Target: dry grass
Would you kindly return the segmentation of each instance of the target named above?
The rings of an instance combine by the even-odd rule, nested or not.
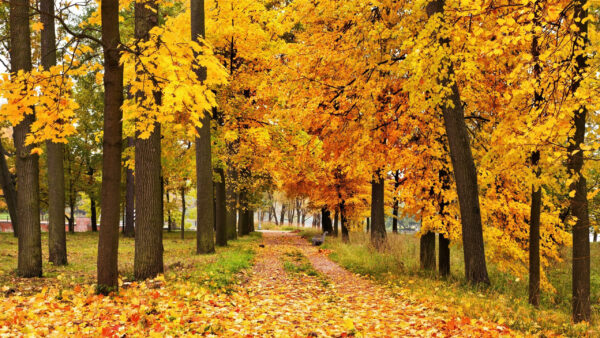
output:
[[[548,330],[576,336],[583,334],[599,335],[600,309],[600,266],[594,263],[600,261],[600,245],[592,242],[592,288],[593,322],[597,324],[589,327],[584,324],[573,326],[570,320],[570,259],[566,257],[565,262],[557,264],[550,269],[549,280],[556,289],[556,293],[543,293],[540,308],[536,309],[527,304],[527,281],[499,271],[493,264],[489,264],[489,272],[492,283],[490,287],[473,286],[466,283],[464,277],[464,266],[462,258],[462,248],[455,246],[451,248],[451,276],[444,279],[431,272],[424,272],[419,269],[419,241],[415,235],[399,234],[388,234],[388,245],[380,253],[370,246],[368,234],[352,232],[350,243],[346,244],[335,238],[330,238],[324,246],[332,251],[331,258],[351,271],[372,277],[383,283],[390,283],[411,289],[412,293],[417,297],[438,299],[440,305],[452,307],[452,311],[472,317],[504,322],[515,329],[538,334]]]

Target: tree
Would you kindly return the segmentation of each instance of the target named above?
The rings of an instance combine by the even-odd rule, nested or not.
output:
[[[202,126],[197,128],[198,135],[195,140],[196,146],[196,167],[197,197],[196,201],[197,205],[197,241],[196,252],[199,254],[210,253],[214,252],[214,236],[213,225],[214,221],[213,204],[212,162],[211,157],[211,121],[210,114],[205,110],[201,122]],[[200,39],[206,37],[205,30],[205,17],[204,0],[190,0],[191,12],[191,32],[193,41],[200,41]],[[197,64],[195,71],[199,81],[205,81],[207,77],[207,69]]]
[[[323,232],[327,231],[329,235],[333,235],[333,226],[331,218],[331,214],[330,210],[326,207],[321,208],[322,221],[323,219],[322,228]]]
[[[468,132],[464,119],[464,113],[457,84],[451,80],[454,73],[452,64],[446,59],[439,70],[448,75],[439,78],[443,87],[450,89],[450,94],[444,98],[441,107],[450,148],[450,155],[452,162],[457,189],[462,224],[465,271],[466,278],[469,282],[489,284],[489,279],[485,259],[477,177],[477,173],[471,151]],[[445,0],[435,0],[428,3],[426,10],[429,17],[434,20],[443,20]],[[448,44],[448,38],[440,37],[439,42],[442,48]]]
[[[161,172],[161,126],[160,122],[154,122],[148,131],[136,129],[135,146],[135,174],[137,178],[135,185],[135,204],[138,211],[136,219],[135,242],[134,274],[136,279],[145,279],[152,278],[164,272],[162,235],[163,227],[163,202]],[[149,40],[150,30],[158,25],[158,5],[154,0],[135,2],[135,39],[139,49],[144,49],[143,44]],[[147,96],[145,92],[138,91],[134,94],[141,111],[146,106],[153,107],[161,103],[161,95],[160,91],[155,91],[151,97]],[[139,64],[138,81],[148,81],[144,77],[151,76],[143,71],[144,65]],[[149,116],[152,111],[146,112]],[[149,105],[147,101],[152,101]]]
[[[426,233],[421,235],[420,240],[420,265],[421,269],[428,270],[435,270],[436,266],[435,257],[435,241],[436,237],[434,232],[428,231]]]
[[[216,245],[221,246],[226,246],[228,238],[227,218],[226,201],[226,191],[225,174],[223,168],[217,168],[216,171],[219,181],[215,182],[216,196],[216,240]]]
[[[11,173],[10,173],[6,158],[7,153],[0,139],[0,188],[2,189],[9,213],[15,237],[18,237],[18,227],[17,204],[17,195],[16,190]]]
[[[590,302],[590,255],[589,232],[589,222],[586,178],[582,171],[584,161],[583,146],[585,141],[587,106],[583,103],[579,103],[575,108],[573,120],[574,134],[569,140],[568,151],[568,167],[572,182],[569,187],[571,194],[570,204],[572,216],[576,219],[573,228],[572,280],[573,316],[574,322],[589,321],[591,317]],[[588,13],[586,0],[575,0],[573,4],[574,18],[574,32],[573,47],[575,58],[573,81],[571,85],[571,92],[575,97],[587,73],[588,61],[586,50],[589,44],[588,29]]]
[[[120,42],[119,23],[119,2],[115,0],[102,0],[101,5],[102,39],[104,54],[104,114],[103,165],[102,169],[101,208],[102,218],[98,246],[98,259],[97,266],[98,270],[97,291],[104,294],[118,290],[118,254],[120,199],[115,197],[120,196],[122,132],[122,115],[121,106],[123,102],[123,68],[119,61],[120,57],[119,46]]]
[[[48,179],[49,225],[48,229],[49,233],[48,246],[49,244],[49,261],[56,265],[67,265],[66,237],[64,224],[65,218],[65,190],[63,157],[64,159],[64,145],[58,142],[48,141],[46,142],[48,170],[47,171]],[[56,44],[54,14],[54,0],[44,0],[40,2],[40,14],[41,22],[44,26],[41,32],[41,64],[46,70],[56,65]]]
[[[123,228],[123,232],[125,236],[131,238],[135,237],[135,179],[133,169],[128,166],[126,169],[126,186],[125,209],[125,223]],[[133,148],[135,144],[133,137],[128,137],[127,140],[129,148]]]
[[[19,223],[18,235],[18,263],[17,274],[22,277],[42,277],[42,269],[39,194],[39,154],[31,152],[35,146],[26,144],[26,139],[35,120],[35,114],[31,112],[23,117],[21,121],[14,128],[13,133],[16,155],[17,189],[17,215]],[[32,71],[30,29],[29,22],[29,2],[22,0],[10,1],[10,28],[11,48],[10,52],[11,64],[11,70],[13,74]]]
[[[379,249],[384,245],[386,239],[386,235],[384,211],[384,192],[385,188],[383,175],[382,177],[379,170],[377,171],[371,183],[372,192],[371,197],[371,244],[375,247]]]

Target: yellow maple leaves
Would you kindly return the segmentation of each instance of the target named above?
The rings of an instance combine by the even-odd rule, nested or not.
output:
[[[54,66],[47,70],[40,67],[29,72],[20,71],[15,74],[2,74],[0,81],[0,95],[8,101],[0,107],[0,117],[8,121],[14,126],[20,123],[26,115],[35,115],[35,120],[31,127],[31,131],[26,138],[26,145],[36,144],[48,140],[54,142],[67,143],[67,137],[75,133],[75,128],[73,124],[75,120],[75,110],[79,107],[70,94],[73,84],[69,76],[61,66]],[[40,148],[34,148],[34,151],[39,153]]]
[[[213,54],[211,45],[205,39],[198,43],[191,40],[189,17],[189,10],[168,19],[164,26],[154,27],[150,32],[150,38],[143,42],[136,42],[133,52],[124,52],[121,59],[125,69],[125,83],[130,93],[141,93],[145,94],[126,99],[123,105],[124,119],[135,122],[135,129],[141,138],[148,138],[153,130],[155,122],[181,124],[193,139],[203,116],[217,106],[214,89],[218,86],[226,83],[228,74]],[[199,81],[196,74],[200,66],[205,68],[208,75],[206,81]],[[160,104],[156,103],[154,97],[157,92],[161,95]]]

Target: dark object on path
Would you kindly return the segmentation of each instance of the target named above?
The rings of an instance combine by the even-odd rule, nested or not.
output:
[[[315,246],[319,246],[323,244],[325,238],[328,233],[326,230],[322,235],[323,236],[314,236],[312,239],[312,245]]]
[[[263,248],[266,246],[263,244],[259,244],[259,247]]]

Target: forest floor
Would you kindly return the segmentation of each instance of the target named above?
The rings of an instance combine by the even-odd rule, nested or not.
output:
[[[94,294],[92,260],[87,267],[90,271],[82,271],[82,259],[91,260],[93,250],[75,255],[69,268],[55,267],[46,278],[25,280],[14,277],[14,273],[4,271],[1,288],[4,297],[0,303],[0,336],[36,335],[53,336],[175,336],[192,335],[305,337],[384,336],[427,336],[434,337],[463,336],[512,336],[517,334],[501,324],[460,315],[442,304],[412,297],[408,289],[382,285],[343,269],[327,257],[328,252],[314,247],[295,233],[273,231],[262,233],[262,246],[258,234],[234,241],[226,248],[219,248],[214,255],[188,257],[194,238],[181,241],[167,234],[165,238],[166,273],[154,280],[138,282],[121,281],[119,293],[105,297]],[[95,235],[80,235],[76,243],[93,247]],[[12,238],[1,236],[0,250],[15,249]],[[129,258],[130,247],[126,246],[122,256]],[[120,269],[127,271],[129,262]]]
[[[323,248],[328,253],[328,257],[346,269],[391,289],[401,289],[409,297],[418,302],[424,300],[437,304],[438,308],[449,311],[457,316],[477,318],[506,325],[513,330],[527,335],[548,336],[556,333],[571,337],[600,336],[600,265],[592,263],[591,285],[592,323],[573,324],[571,318],[571,267],[570,248],[565,248],[561,253],[562,260],[551,264],[546,270],[549,288],[542,289],[540,306],[536,308],[528,304],[528,283],[527,276],[516,276],[504,271],[492,261],[488,261],[488,270],[491,282],[490,286],[469,284],[465,279],[462,247],[454,244],[451,249],[451,275],[444,277],[439,276],[436,271],[422,271],[419,262],[419,238],[413,234],[387,234],[386,246],[378,251],[370,245],[370,235],[363,232],[350,232],[350,243],[343,243],[340,238],[328,237]],[[591,243],[592,262],[600,261],[600,243]],[[309,228],[302,230],[301,235],[307,239],[319,232]]]
[[[415,336],[420,337],[475,336],[479,337],[508,336],[514,335],[506,326],[463,316],[458,316],[448,309],[441,309],[438,304],[422,300],[417,302],[403,288],[389,288],[345,270],[328,258],[328,252],[311,246],[308,242],[294,233],[278,232],[264,232],[263,237],[264,248],[258,253],[251,277],[245,286],[251,296],[253,306],[244,310],[263,320],[244,333],[260,335],[291,336],[345,336],[350,335],[369,336]]]

